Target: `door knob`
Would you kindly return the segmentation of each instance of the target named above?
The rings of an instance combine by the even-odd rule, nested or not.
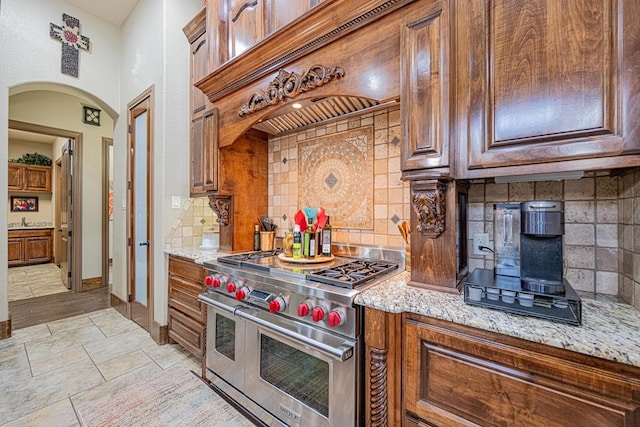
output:
[[[139,246],[149,246],[150,244],[149,240],[147,240],[147,241],[139,243]]]

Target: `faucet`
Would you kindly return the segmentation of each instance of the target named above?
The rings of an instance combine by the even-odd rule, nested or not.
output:
[[[21,225],[25,227],[27,226],[26,218],[24,217],[22,217],[21,221]]]

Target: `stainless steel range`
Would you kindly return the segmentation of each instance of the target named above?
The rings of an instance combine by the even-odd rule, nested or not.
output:
[[[362,424],[363,309],[353,304],[355,296],[363,290],[402,271],[404,264],[404,251],[357,246],[334,245],[334,258],[328,262],[306,264],[284,261],[278,251],[245,253],[219,257],[216,261],[203,263],[207,271],[205,282],[207,291],[198,298],[207,304],[206,374],[209,381],[268,425],[350,426]]]

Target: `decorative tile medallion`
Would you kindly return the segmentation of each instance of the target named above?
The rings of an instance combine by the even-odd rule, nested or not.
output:
[[[373,229],[373,163],[373,126],[367,126],[304,141],[298,144],[298,181],[299,185],[298,200],[298,207],[324,207],[334,228]]]

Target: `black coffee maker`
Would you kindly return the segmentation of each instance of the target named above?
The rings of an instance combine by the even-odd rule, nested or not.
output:
[[[520,271],[521,285],[524,290],[538,293],[562,295],[565,291],[563,280],[563,245],[564,223],[564,204],[560,201],[530,201],[522,203],[520,208],[521,218],[520,251]]]

